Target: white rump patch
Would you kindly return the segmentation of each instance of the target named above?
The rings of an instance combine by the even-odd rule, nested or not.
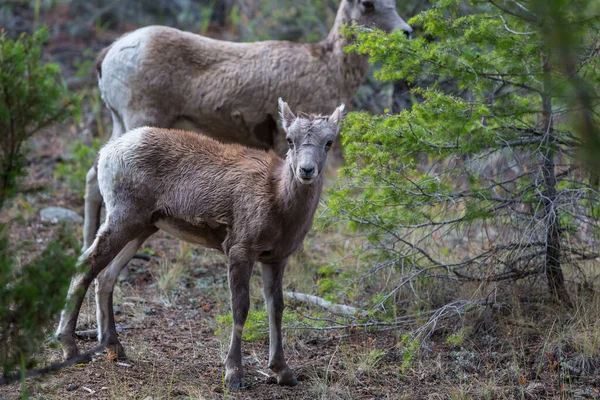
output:
[[[111,189],[115,181],[119,181],[127,175],[132,175],[131,163],[135,157],[136,151],[142,140],[144,134],[149,128],[143,127],[132,130],[117,138],[108,142],[100,151],[98,163],[98,182],[101,193],[107,205],[112,203]]]

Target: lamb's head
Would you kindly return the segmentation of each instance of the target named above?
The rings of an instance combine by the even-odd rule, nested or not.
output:
[[[373,28],[377,28],[389,33],[401,28],[409,38],[413,30],[411,26],[404,21],[399,15],[396,10],[396,0],[347,0],[348,13],[353,23]]]
[[[286,134],[286,138],[289,148],[287,154],[287,160],[293,171],[295,179],[304,184],[311,184],[318,178],[324,167],[328,152],[339,132],[339,125],[343,114],[344,104],[340,105],[330,116],[318,116],[300,113],[296,116],[285,102],[280,97],[279,102],[279,109],[282,126]]]

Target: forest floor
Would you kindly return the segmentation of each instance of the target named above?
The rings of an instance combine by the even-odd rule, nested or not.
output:
[[[268,343],[264,318],[247,329],[252,335],[243,345],[245,376],[249,389],[231,394],[223,385],[223,361],[229,346],[229,298],[224,257],[216,252],[185,244],[161,232],[147,241],[143,248],[150,261],[133,259],[127,267],[130,274],[117,284],[114,303],[120,339],[129,357],[124,360],[109,360],[102,351],[91,362],[68,367],[56,373],[27,380],[26,385],[30,399],[214,399],[221,398],[266,399],[600,399],[600,296],[580,299],[586,308],[583,316],[576,310],[567,316],[553,304],[535,300],[536,294],[515,289],[513,302],[500,307],[482,307],[442,324],[417,349],[410,350],[404,335],[421,326],[423,319],[395,329],[364,329],[350,326],[343,329],[328,329],[339,319],[312,306],[286,300],[291,320],[285,323],[284,346],[288,361],[301,383],[292,389],[275,385],[268,369]],[[32,258],[64,228],[60,225],[41,222],[39,210],[51,206],[67,207],[83,215],[81,188],[74,189],[63,175],[57,179],[56,164],[73,158],[72,143],[82,139],[82,126],[66,124],[47,129],[33,141],[24,192],[9,211],[10,216],[17,217],[11,228],[11,240],[22,244],[19,256],[23,263]],[[327,254],[337,239],[326,233],[312,233],[304,249],[292,262],[284,280],[285,289],[315,294],[319,278],[318,266],[327,265]],[[64,69],[67,80],[80,79],[73,85],[88,91],[89,104],[84,109],[84,122],[99,118],[106,131],[110,124],[93,88],[93,79],[77,77],[74,70]],[[47,47],[54,60],[72,57],[72,53],[83,54],[85,48],[100,49],[102,45],[56,40]],[[78,330],[95,328],[95,308],[92,289],[88,294],[79,319]],[[264,307],[261,291],[260,267],[254,269],[251,287],[252,310],[257,316]],[[60,350],[48,343],[39,355],[42,365],[62,360]],[[0,399],[21,399],[21,383],[0,387]],[[81,351],[92,348],[98,344],[91,340],[78,340]],[[312,318],[326,323],[300,326],[294,322]],[[69,226],[75,236],[81,238],[81,225]],[[92,68],[89,60],[82,68]]]

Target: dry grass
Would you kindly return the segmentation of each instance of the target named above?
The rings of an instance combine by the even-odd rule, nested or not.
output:
[[[592,358],[600,356],[600,293],[594,293],[588,296],[578,297],[573,311],[570,317],[571,320],[559,334],[561,342],[568,344],[573,347],[576,352],[585,357]]]

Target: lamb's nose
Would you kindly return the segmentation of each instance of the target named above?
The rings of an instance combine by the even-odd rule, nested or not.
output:
[[[407,30],[404,30],[403,32],[405,36],[409,39],[413,38],[412,37],[412,29],[411,31]]]
[[[313,168],[315,167],[300,167],[300,170],[301,176],[306,177],[310,177],[312,176],[315,169]]]

